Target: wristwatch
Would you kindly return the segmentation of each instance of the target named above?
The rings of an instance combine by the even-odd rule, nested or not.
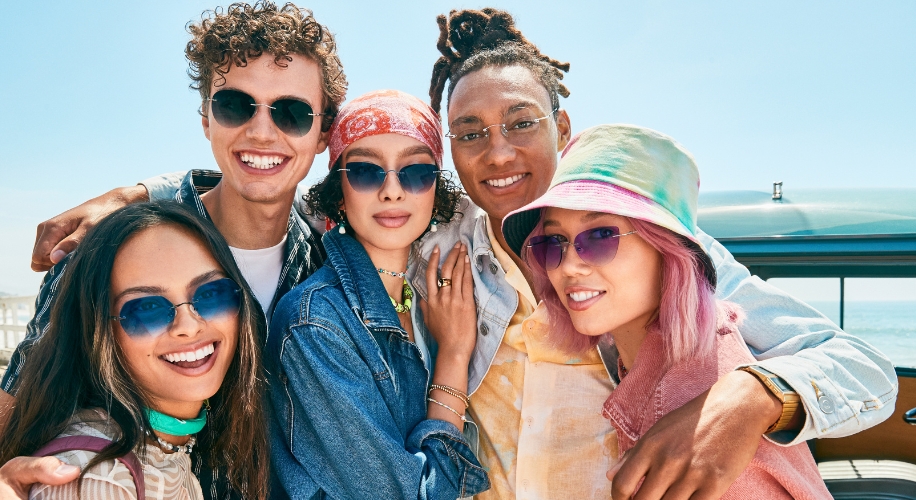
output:
[[[779,419],[768,428],[763,434],[768,434],[785,429],[796,413],[800,404],[800,397],[796,391],[790,386],[779,376],[759,366],[745,366],[738,369],[755,375],[777,399],[781,401],[783,405],[782,413]]]

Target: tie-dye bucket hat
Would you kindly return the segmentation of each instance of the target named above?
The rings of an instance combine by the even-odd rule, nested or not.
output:
[[[643,220],[668,229],[683,237],[696,252],[704,266],[705,275],[713,287],[716,283],[715,268],[706,250],[697,238],[696,214],[699,185],[699,173],[692,155],[672,138],[650,129],[631,125],[599,125],[583,131],[572,138],[563,153],[551,185],[543,196],[506,216],[502,226],[502,231],[511,250],[521,257],[525,242],[539,221],[542,209],[548,207],[615,214]]]

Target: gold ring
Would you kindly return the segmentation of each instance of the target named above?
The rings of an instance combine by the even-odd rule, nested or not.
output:
[[[439,278],[437,282],[438,287],[440,288],[444,287],[451,286],[451,279],[445,278]]]

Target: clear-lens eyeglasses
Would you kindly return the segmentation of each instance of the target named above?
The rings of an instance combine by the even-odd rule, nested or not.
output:
[[[526,117],[519,118],[507,123],[494,124],[483,128],[459,127],[443,135],[445,137],[453,140],[453,146],[471,149],[481,147],[488,143],[491,128],[498,127],[505,138],[513,145],[520,145],[537,132],[540,122],[547,119],[560,109],[556,108],[547,115],[538,118]]]

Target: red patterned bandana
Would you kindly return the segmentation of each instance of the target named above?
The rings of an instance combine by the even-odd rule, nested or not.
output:
[[[395,90],[380,90],[368,93],[353,100],[342,107],[331,128],[329,146],[329,170],[333,166],[345,149],[358,140],[370,136],[392,133],[399,134],[416,139],[429,147],[433,153],[437,164],[441,169],[443,152],[441,121],[439,117],[430,106],[414,96]]]

